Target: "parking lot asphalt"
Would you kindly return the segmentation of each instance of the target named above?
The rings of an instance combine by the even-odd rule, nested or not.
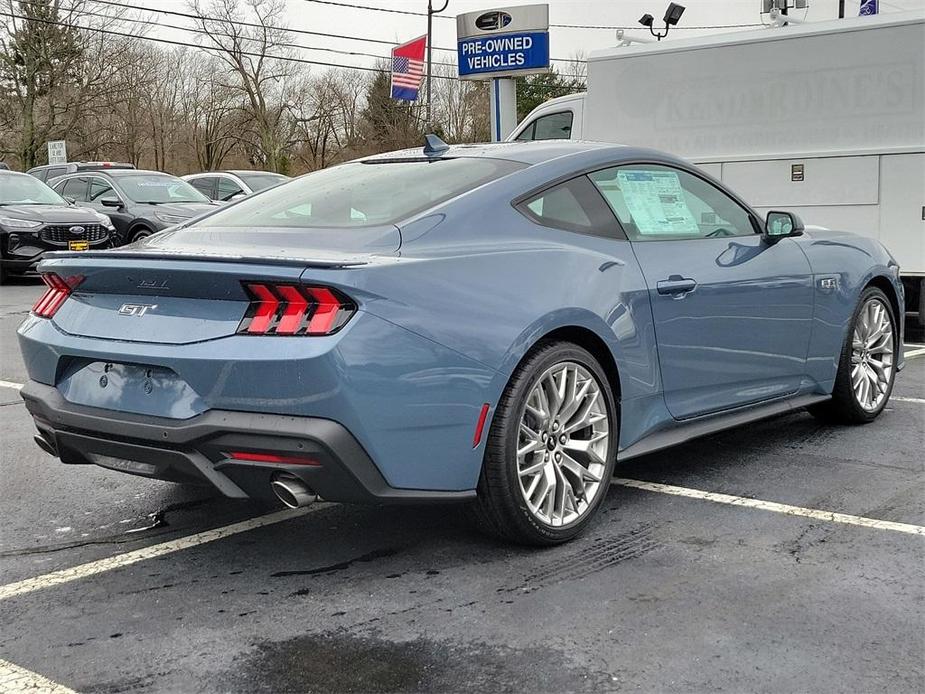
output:
[[[575,691],[865,691],[920,692],[925,690],[925,357],[912,358],[897,379],[893,402],[875,423],[862,427],[825,426],[801,412],[721,433],[619,466],[620,478],[655,483],[649,490],[614,484],[598,521],[578,541],[541,551],[504,545],[473,532],[459,508],[374,508],[318,503],[305,513],[267,516],[267,507],[227,500],[207,490],[145,480],[94,467],[65,466],[44,454],[32,442],[33,427],[14,386],[26,378],[13,333],[42,288],[25,280],[0,291],[0,693],[49,681],[80,692]],[[754,500],[895,523],[894,527],[864,527],[822,513],[797,516]],[[701,491],[727,494],[732,501],[697,497]],[[688,496],[664,492],[679,486]]]

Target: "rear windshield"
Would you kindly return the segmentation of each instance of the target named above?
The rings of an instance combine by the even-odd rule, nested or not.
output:
[[[117,179],[122,192],[132,201],[138,203],[154,203],[152,204],[195,202],[208,203],[209,199],[185,181],[167,174],[137,174],[128,176],[121,176]]]
[[[460,158],[415,161],[364,163],[351,163],[312,173],[240,202],[197,223],[201,227],[282,227],[305,228],[321,227],[350,228],[394,223],[490,181],[526,167],[522,163],[486,158]]]
[[[290,180],[290,178],[281,174],[269,173],[241,173],[237,175],[255,192],[284,182]]]

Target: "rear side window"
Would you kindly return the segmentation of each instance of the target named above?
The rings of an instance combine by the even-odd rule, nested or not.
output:
[[[59,176],[65,175],[67,171],[66,167],[54,167],[43,170],[40,174],[41,180],[46,181]]]
[[[580,176],[554,186],[518,204],[517,208],[528,217],[541,225],[576,232],[618,238],[622,238],[616,219],[593,185],[586,176]]]
[[[196,225],[202,227],[352,228],[395,223],[491,181],[526,167],[522,163],[484,157],[446,159],[362,162],[346,164],[315,172],[263,192],[258,196],[244,199],[228,209],[211,215]]]

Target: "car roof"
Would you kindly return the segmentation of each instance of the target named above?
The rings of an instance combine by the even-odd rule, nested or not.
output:
[[[159,175],[171,177],[175,175],[164,172],[152,170],[128,169],[100,169],[98,170],[78,171],[58,177],[55,180],[67,178],[82,177],[98,175],[108,176],[114,178],[139,175]]]
[[[652,150],[643,150],[631,147],[603,142],[592,142],[581,140],[535,140],[528,142],[496,142],[466,145],[453,145],[433,158],[451,159],[465,157],[485,157],[491,159],[505,159],[529,165],[538,164],[562,157],[583,153],[611,151],[614,159],[632,158],[643,152],[650,155]],[[378,162],[426,159],[423,148],[417,147],[362,158],[356,161],[373,163]]]
[[[224,170],[212,173],[226,173],[236,175],[242,175],[240,174],[250,175],[254,174],[261,175],[259,174],[278,176],[285,176],[285,174],[281,174],[276,172],[265,171],[261,170]]]

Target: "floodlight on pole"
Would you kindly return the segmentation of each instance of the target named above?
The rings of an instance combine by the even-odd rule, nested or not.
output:
[[[668,35],[671,27],[677,25],[686,8],[678,3],[670,2],[663,18],[665,25],[664,32],[656,32],[653,27],[654,25],[654,19],[653,15],[646,13],[640,18],[639,23],[643,26],[647,27],[652,35],[658,40]]]

